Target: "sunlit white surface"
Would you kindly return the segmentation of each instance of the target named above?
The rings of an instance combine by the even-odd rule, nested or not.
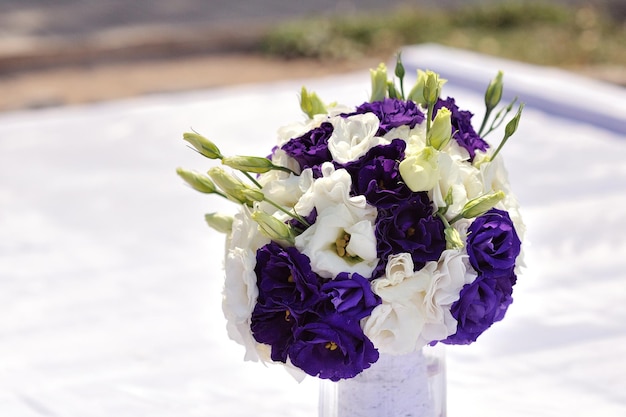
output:
[[[176,166],[204,170],[212,164],[186,147],[180,134],[192,128],[219,142],[224,154],[269,154],[278,126],[302,119],[296,96],[303,83],[327,100],[356,105],[368,99],[369,75],[366,70],[346,76],[220,89],[79,107],[0,114],[0,417],[67,417],[316,416],[318,382],[311,378],[298,385],[281,367],[243,362],[243,349],[227,338],[220,305],[222,237],[204,226],[203,213],[234,208],[217,198],[203,196],[185,187],[175,174]],[[539,83],[524,87],[529,102],[518,132],[503,149],[512,184],[520,201],[528,230],[525,243],[527,269],[519,279],[508,315],[471,346],[448,347],[448,416],[481,417],[626,416],[626,249],[626,139],[618,128],[552,109],[535,98],[546,92]],[[610,90],[613,107],[626,106],[625,90],[587,80],[572,86],[561,72],[481,58],[482,68],[470,74],[483,82],[479,90],[458,71],[443,90],[462,107],[482,115],[482,89],[499,68],[506,66],[505,80],[522,80],[529,70],[562,93],[568,107],[572,97],[587,96],[594,103]],[[465,53],[431,46],[405,53],[406,66],[433,68],[454,55],[465,59],[449,66],[471,61]]]

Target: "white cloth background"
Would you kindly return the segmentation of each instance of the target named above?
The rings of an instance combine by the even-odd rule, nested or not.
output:
[[[204,212],[233,209],[226,202],[191,191],[175,174],[176,166],[204,170],[211,164],[185,146],[181,134],[192,128],[215,140],[226,154],[269,154],[278,127],[301,118],[296,95],[303,83],[326,100],[356,105],[368,99],[369,73],[365,71],[343,76],[158,96],[78,107],[0,114],[0,417],[111,417],[176,417],[209,416],[232,417],[316,416],[318,382],[311,378],[298,385],[281,367],[242,362],[244,349],[227,338],[220,306],[222,237],[204,225]],[[525,242],[527,270],[519,277],[509,314],[471,346],[448,347],[448,416],[562,417],[626,415],[626,232],[624,217],[626,202],[626,91],[551,69],[531,67],[433,46],[407,48],[404,57],[407,68],[433,68],[451,80],[443,92],[456,98],[459,106],[476,112],[475,123],[481,121],[483,89],[499,68],[505,69],[505,82],[528,103],[518,132],[502,151],[529,230]]]

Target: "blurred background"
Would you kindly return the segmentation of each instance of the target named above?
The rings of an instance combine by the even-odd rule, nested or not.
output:
[[[181,91],[244,83],[319,76],[369,68],[381,61],[388,61],[400,45],[433,42],[541,65],[556,66],[619,85],[626,85],[626,0],[491,1],[487,0],[319,0],[314,2],[278,0],[133,0],[0,0],[0,111],[40,108],[167,92]]]

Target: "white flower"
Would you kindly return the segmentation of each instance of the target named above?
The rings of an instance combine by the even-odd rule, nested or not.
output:
[[[328,115],[324,114],[317,114],[311,119],[307,119],[305,122],[293,123],[279,128],[277,134],[277,146],[281,147],[290,140],[301,136],[313,129],[319,127],[322,123],[328,119]]]
[[[313,182],[313,177],[311,169],[306,169],[298,175],[295,175],[281,171],[275,170],[270,171],[259,176],[258,181],[262,186],[263,194],[274,202],[282,206],[290,208],[294,206],[302,195],[308,190]],[[289,157],[281,150],[277,150],[274,155],[280,157],[273,160],[275,164],[289,168],[295,171],[299,170],[299,166],[295,160]],[[261,209],[269,213],[273,212],[276,209],[267,203],[261,204]],[[289,163],[294,162],[296,167]]]
[[[419,349],[434,340],[442,340],[456,331],[457,322],[450,312],[451,305],[458,300],[463,285],[473,282],[477,275],[468,265],[468,257],[464,252],[456,250],[445,250],[439,260],[429,262],[419,271],[413,272],[413,263],[409,254],[394,255],[389,257],[385,277],[372,281],[372,290],[381,298],[382,302],[363,323],[364,332],[381,352],[396,354],[405,354]]]
[[[355,272],[368,278],[377,264],[376,243],[374,232],[374,224],[377,214],[376,208],[367,204],[363,196],[350,197],[351,177],[344,169],[335,170],[331,163],[324,163],[322,167],[322,177],[315,180],[296,205],[294,210],[305,217],[315,208],[317,212],[316,222],[304,232],[296,237],[295,246],[310,258],[312,269],[322,277],[333,278],[340,272]]]
[[[247,248],[255,251],[269,242],[269,239],[264,236],[259,230],[258,225],[251,217],[251,213],[249,208],[242,205],[242,209],[234,215],[231,232],[226,241],[226,251],[237,248]]]
[[[364,196],[357,196],[351,197],[350,192],[352,180],[348,172],[344,169],[335,170],[333,164],[328,162],[323,164],[321,168],[322,176],[311,183],[309,188],[300,199],[294,208],[297,213],[305,216],[309,214],[313,208],[317,209],[318,214],[327,208],[340,204],[350,206],[352,211],[361,209],[367,211],[361,213],[364,215],[372,209],[368,207]]]
[[[233,222],[233,229],[228,239],[224,264],[225,274],[223,293],[222,309],[227,322],[227,331],[230,338],[246,347],[245,360],[269,360],[258,350],[259,345],[254,339],[250,329],[252,312],[256,303],[258,292],[256,283],[257,279],[254,269],[256,264],[256,250],[270,241],[258,231],[257,225],[250,217],[249,210],[243,210],[235,215]]]
[[[455,216],[461,212],[464,205],[471,199],[482,195],[482,186],[479,171],[471,165],[462,160],[457,156],[452,156],[444,152],[440,152],[438,157],[439,175],[438,182],[428,194],[436,210],[440,207],[446,206],[445,197],[451,192],[452,202],[445,216],[449,219]]]
[[[372,113],[366,113],[345,117],[338,116],[330,119],[334,129],[328,141],[328,147],[334,161],[341,163],[345,163],[356,160],[362,156],[371,148],[383,144],[388,144],[390,141],[381,137],[377,137],[376,134],[379,128],[379,119]]]
[[[316,222],[304,232],[295,238],[295,246],[310,258],[312,270],[324,278],[334,278],[341,272],[357,273],[366,278],[370,276],[378,262],[374,229],[375,214],[362,217],[358,211],[351,211],[349,207],[341,204],[327,208],[318,214]]]
[[[254,269],[256,262],[255,253],[248,249],[235,248],[227,252],[225,262],[225,282],[223,293],[222,309],[227,322],[227,331],[230,338],[246,348],[245,360],[259,360],[256,343],[250,329],[252,312],[258,296],[258,290],[256,284],[256,276]]]
[[[422,122],[409,131],[408,136],[406,140],[407,145],[406,150],[406,154],[410,155],[418,153],[426,146],[426,123]],[[387,137],[393,130],[393,129],[385,136]]]
[[[464,252],[457,250],[447,250],[442,253],[438,262],[428,262],[423,269],[431,275],[431,283],[424,297],[425,324],[420,336],[419,346],[423,346],[434,340],[442,340],[456,332],[457,323],[450,311],[452,304],[460,298],[460,292],[464,285],[472,283],[476,278],[477,274],[468,265],[468,255]]]
[[[425,317],[422,311],[424,303],[424,297],[430,282],[430,276],[419,272],[413,273],[414,266],[409,253],[389,256],[385,277],[379,278],[372,282],[372,290],[380,297],[382,301],[363,322],[363,330],[366,335],[382,353],[398,354],[405,354],[416,350],[420,334],[425,324]]]

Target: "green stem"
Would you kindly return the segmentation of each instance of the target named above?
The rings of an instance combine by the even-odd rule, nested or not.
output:
[[[497,148],[494,152],[489,158],[489,161],[493,161],[497,155],[503,147],[510,137],[511,136],[505,136]]]
[[[241,172],[257,187],[260,189],[262,189],[262,187],[249,173],[244,171],[239,171]]]
[[[292,170],[286,167],[274,165],[272,169],[273,169],[284,172],[290,173],[297,176],[298,174]]]
[[[303,225],[308,228],[310,225],[306,220],[296,213],[292,213],[284,208],[278,204],[269,199],[265,198],[265,200],[263,200],[276,208],[282,212],[295,219]]]
[[[485,115],[483,119],[479,130],[478,135],[482,137],[482,133],[485,127],[493,109],[494,108],[486,108],[486,110]]]
[[[432,104],[428,103],[427,116],[427,129],[426,134],[427,140],[426,145],[430,147],[430,141],[428,138],[428,133],[430,132],[432,121],[432,116],[434,108],[434,103]]]
[[[451,227],[450,223],[452,223],[457,220],[455,220],[453,219],[452,221],[448,222],[448,221],[442,213],[438,212],[434,213],[441,219],[444,224],[445,228],[447,228]],[[456,219],[456,217],[454,218]]]

